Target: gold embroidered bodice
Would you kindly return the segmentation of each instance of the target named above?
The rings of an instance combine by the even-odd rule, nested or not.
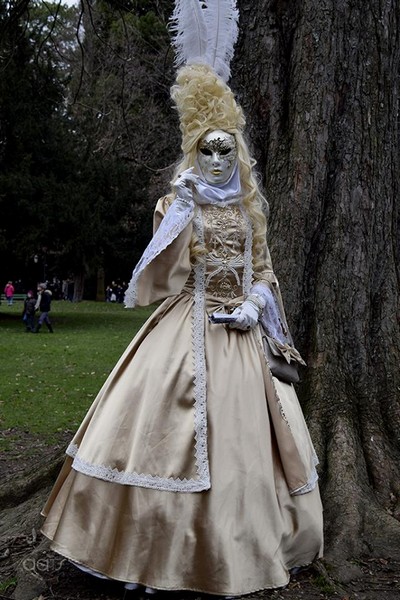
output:
[[[244,250],[245,246],[247,224],[239,207],[235,206],[222,207],[207,205],[202,207],[203,230],[206,253],[203,259],[205,263],[205,272],[204,287],[207,296],[220,299],[232,300],[242,295],[243,291]],[[194,282],[193,271],[185,285],[186,290],[193,290]]]
[[[266,243],[264,259],[252,273],[252,235],[250,221],[245,212],[240,206],[232,204],[228,206],[210,205],[198,206],[193,222],[182,231],[171,244],[148,265],[139,279],[137,287],[137,304],[144,306],[184,292],[193,295],[195,291],[195,273],[199,264],[190,251],[193,232],[200,236],[200,246],[204,245],[206,253],[202,255],[200,260],[204,262],[197,292],[205,295],[207,304],[224,306],[228,310],[238,305],[253,283],[258,282],[276,286],[275,292],[279,295],[278,283],[274,274],[268,249]],[[170,205],[169,197],[160,198],[155,211],[154,220],[155,231],[158,228]]]
[[[247,226],[239,206],[232,206],[222,207],[207,205],[202,208],[204,235],[204,240],[207,251],[206,257],[205,288],[207,295],[220,298],[233,299],[243,294],[242,284],[244,263],[244,251]]]

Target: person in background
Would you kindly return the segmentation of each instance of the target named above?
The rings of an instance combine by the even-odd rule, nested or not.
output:
[[[27,295],[24,301],[23,318],[26,328],[25,332],[34,332],[35,327],[34,324],[34,320],[36,301],[34,297],[33,291],[27,291]]]
[[[63,300],[67,300],[68,298],[68,280],[64,279],[63,281],[62,279],[62,292],[61,290]]]
[[[38,297],[36,302],[35,309],[40,311],[40,314],[36,328],[34,330],[35,334],[39,332],[43,324],[45,322],[50,333],[53,333],[53,329],[49,317],[49,313],[51,309],[52,294],[50,290],[47,289],[46,283],[39,283],[37,289],[38,293]]]
[[[105,294],[105,298],[106,302],[111,302],[111,298],[112,290],[111,286],[108,285],[106,288]]]
[[[124,295],[125,291],[124,287],[119,283],[117,286],[116,290],[116,294],[117,302],[119,303],[123,303],[124,299]]]
[[[15,291],[12,281],[8,281],[4,289],[4,293],[6,297],[7,302],[9,306],[12,306],[13,304],[14,291]]]
[[[116,282],[114,281],[112,281],[111,286],[111,290],[110,301],[114,303],[117,301],[117,289],[118,287]]]

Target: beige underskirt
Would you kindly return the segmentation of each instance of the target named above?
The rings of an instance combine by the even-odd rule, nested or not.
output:
[[[285,453],[287,424],[282,413],[282,424],[272,425],[270,405],[274,400],[298,421],[296,442],[308,459],[313,451],[292,385],[280,383],[269,374],[269,384],[263,371],[256,332],[242,332],[207,323],[205,334],[207,365],[207,442],[211,489],[199,492],[175,492],[110,482],[71,469],[72,459],[68,457],[44,510],[47,516],[42,532],[52,540],[52,548],[63,556],[116,580],[138,583],[161,590],[190,590],[219,595],[236,595],[287,585],[290,568],[308,564],[322,554],[322,509],[317,486],[305,495],[289,495],[288,482],[290,466],[285,465],[285,476],[281,458]],[[126,351],[100,393],[74,440],[87,461],[103,466],[162,477],[197,478],[193,424],[193,353],[190,321],[193,299],[187,294],[183,294],[159,307]]]

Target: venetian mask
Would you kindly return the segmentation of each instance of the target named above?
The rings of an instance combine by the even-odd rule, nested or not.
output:
[[[237,161],[237,151],[236,142],[234,136],[221,130],[216,130],[206,134],[200,141],[198,146],[197,159],[203,176],[206,181],[211,184],[223,184],[227,182],[231,176]]]

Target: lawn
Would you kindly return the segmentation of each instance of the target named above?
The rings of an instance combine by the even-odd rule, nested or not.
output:
[[[3,303],[0,307],[0,430],[4,431],[13,428],[41,436],[49,442],[61,432],[75,430],[119,357],[155,306],[132,310],[126,309],[120,304],[91,302],[73,303],[59,301],[52,304],[51,316],[55,334],[49,334],[45,325],[38,334],[26,333],[21,317],[22,303],[18,302],[9,307]],[[7,450],[8,439],[0,439],[0,450]]]

